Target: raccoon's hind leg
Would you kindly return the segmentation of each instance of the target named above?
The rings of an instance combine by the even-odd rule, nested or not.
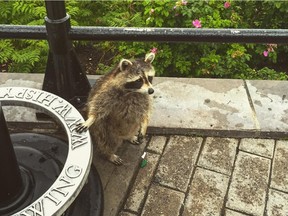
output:
[[[98,138],[97,148],[100,154],[101,154],[107,159],[111,162],[118,166],[123,164],[123,160],[117,155],[115,153],[118,147],[123,141],[115,137],[111,136],[110,136],[107,134],[105,134],[109,136],[101,137],[100,135]]]
[[[146,134],[148,123],[148,118],[146,118],[148,117],[144,118],[143,122],[141,123],[140,128],[137,135],[133,136],[129,141],[133,144],[135,145],[139,145],[142,144]]]
[[[111,154],[108,159],[110,162],[114,163],[114,164],[119,166],[123,164],[123,160],[117,155],[115,154]]]
[[[148,117],[145,117],[142,122],[138,131],[138,134],[133,136],[131,137],[133,138],[128,139],[129,142],[134,145],[138,145],[142,144],[146,134],[148,123]]]
[[[87,120],[85,122],[81,123],[78,124],[76,128],[76,132],[80,133],[84,131],[87,131],[92,124],[94,123],[96,118],[94,118],[96,117],[92,115],[90,116],[89,116]]]
[[[119,166],[123,164],[123,160],[117,155],[113,153],[115,152],[107,145],[98,145],[97,148],[100,154],[105,158],[114,164]]]

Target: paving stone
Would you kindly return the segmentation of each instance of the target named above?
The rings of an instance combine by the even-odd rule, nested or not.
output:
[[[265,206],[266,190],[267,192],[269,173],[271,160],[266,158],[261,157],[240,151],[239,151],[234,170],[228,194],[228,199],[226,205],[229,208],[257,216],[263,216]]]
[[[273,156],[273,154],[275,142],[273,139],[258,139],[248,138],[244,138],[240,140],[240,142],[239,149],[245,151],[253,153],[258,155],[267,157],[272,158]]]
[[[166,141],[167,138],[164,136],[152,136],[152,137],[147,148],[149,150],[158,154],[162,154]]]
[[[137,214],[126,212],[119,212],[121,213],[117,216],[137,216]]]
[[[238,140],[236,139],[226,138],[208,137],[206,140],[198,162],[198,165],[202,167],[206,168],[225,174],[230,175],[232,170],[233,164],[235,159],[236,151]]]
[[[228,176],[218,173],[200,168],[197,168],[194,175],[188,197],[184,205],[184,209],[183,216],[189,216],[193,215],[197,216],[220,215],[221,210],[223,206],[224,198],[228,186],[229,178]]]
[[[155,171],[158,162],[160,157],[161,156],[157,154],[147,153],[147,160],[148,162],[146,167],[142,169],[140,169],[137,176],[133,186],[125,204],[125,209],[127,209],[135,212],[139,212],[139,210],[144,201],[144,199],[146,196],[150,183]]]
[[[274,158],[273,162],[272,171],[271,187],[287,192],[288,192],[288,141],[276,141],[276,146]]]
[[[182,205],[185,197],[184,193],[173,190],[157,185],[152,185],[149,191],[149,193],[144,207],[141,216],[173,216],[179,215],[179,212]]]
[[[244,214],[234,211],[231,210],[226,208],[225,211],[225,216],[246,216],[246,214]]]
[[[269,191],[269,196],[267,204],[267,215],[270,216],[287,216],[288,214],[288,194],[286,193],[284,193],[271,189]]]
[[[190,177],[192,173],[197,156],[203,139],[198,137],[178,136],[172,136],[167,145],[164,152],[160,162],[159,167],[156,173],[154,180],[159,183],[179,190],[185,192],[187,189]]]

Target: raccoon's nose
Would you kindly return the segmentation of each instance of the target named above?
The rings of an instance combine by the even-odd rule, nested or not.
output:
[[[154,89],[153,88],[149,88],[148,90],[148,94],[153,94],[154,93]]]

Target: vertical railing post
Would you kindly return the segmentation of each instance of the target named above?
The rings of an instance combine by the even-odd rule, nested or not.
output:
[[[16,157],[12,143],[10,137],[5,119],[1,105],[0,101],[0,208],[9,204],[21,193],[23,186],[20,169],[17,162]]]
[[[44,81],[43,86],[43,90],[51,92],[65,99],[77,107],[79,107],[84,104],[86,100],[91,87],[85,73],[83,73],[81,66],[74,49],[71,41],[68,36],[68,33],[71,27],[70,24],[70,18],[66,11],[64,1],[51,1],[45,0],[47,15],[45,18],[49,48],[49,52]]]

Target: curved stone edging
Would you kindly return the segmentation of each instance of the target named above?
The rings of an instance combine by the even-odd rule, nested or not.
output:
[[[70,205],[75,199],[81,190],[85,183],[89,173],[92,160],[92,146],[89,132],[78,134],[75,130],[77,124],[84,121],[84,120],[78,111],[68,102],[58,96],[51,93],[36,89],[23,87],[0,87],[0,100],[3,106],[7,105],[28,106],[42,111],[53,117],[55,119],[61,124],[67,133],[69,149],[67,158],[63,169],[57,179],[45,193],[34,202],[20,211],[14,214],[14,216],[35,215],[48,216],[61,215]]]

